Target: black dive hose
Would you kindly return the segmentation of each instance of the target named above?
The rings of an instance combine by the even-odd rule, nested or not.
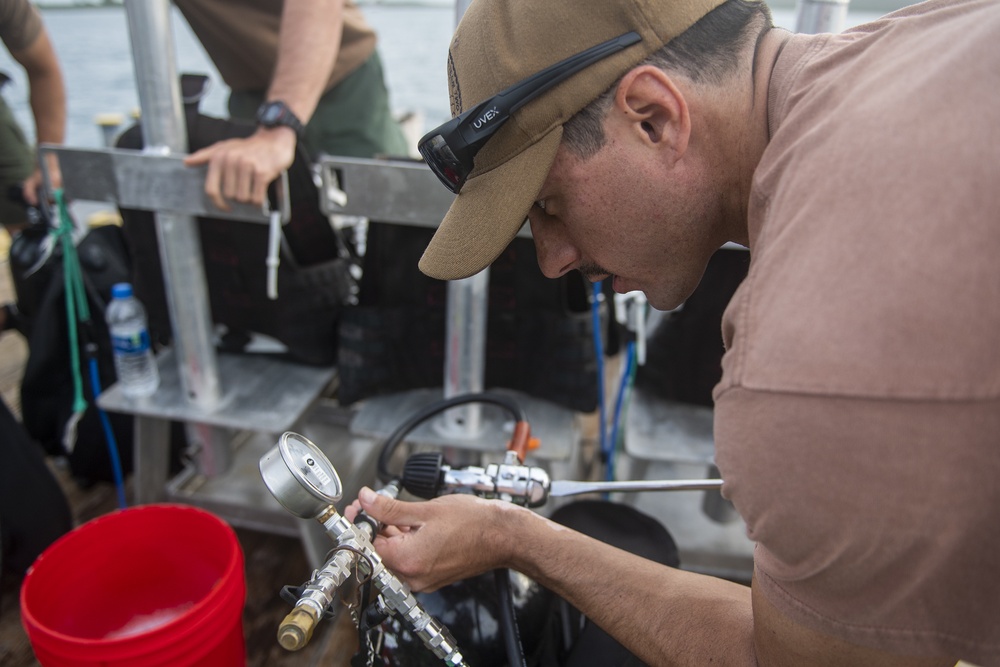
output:
[[[484,393],[466,394],[435,402],[423,408],[393,431],[383,444],[377,466],[377,473],[383,484],[399,478],[388,471],[389,462],[399,445],[412,430],[428,419],[450,408],[469,403],[491,403],[507,409],[518,422],[526,422],[526,416],[520,405],[510,398],[496,394]],[[514,610],[509,571],[505,569],[498,569],[493,571],[499,605],[500,626],[510,667],[526,667],[526,662],[518,631]]]
[[[472,393],[441,400],[424,407],[409,419],[400,425],[391,433],[383,444],[377,466],[377,472],[380,480],[386,484],[400,476],[391,474],[388,469],[389,461],[399,445],[412,430],[428,419],[450,408],[469,403],[491,403],[504,408],[510,412],[517,422],[523,422],[527,421],[522,408],[510,398],[501,395],[486,393]]]
[[[513,605],[513,595],[511,587],[509,569],[494,569],[494,579],[498,596],[500,623],[508,660],[508,667],[527,667],[523,649],[520,638]]]

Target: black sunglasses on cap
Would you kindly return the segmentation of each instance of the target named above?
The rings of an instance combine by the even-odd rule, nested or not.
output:
[[[637,32],[631,32],[594,46],[542,70],[519,82],[445,123],[424,136],[418,144],[418,150],[445,186],[454,193],[459,193],[474,165],[474,157],[493,135],[510,117],[512,113],[542,93],[576,73],[598,61],[642,40]]]

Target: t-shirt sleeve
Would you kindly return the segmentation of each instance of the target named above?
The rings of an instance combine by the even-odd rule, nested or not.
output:
[[[16,52],[28,48],[38,36],[42,28],[42,20],[38,11],[28,0],[7,0],[0,4],[0,37],[9,51]]]

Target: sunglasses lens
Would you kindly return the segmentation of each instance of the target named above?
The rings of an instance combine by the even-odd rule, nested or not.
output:
[[[466,180],[468,173],[466,169],[440,134],[436,134],[421,142],[418,148],[425,160],[448,189],[457,194]]]

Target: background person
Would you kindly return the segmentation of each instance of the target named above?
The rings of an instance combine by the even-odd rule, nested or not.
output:
[[[205,191],[221,209],[228,209],[227,199],[262,204],[269,184],[293,162],[297,140],[314,157],[320,153],[368,158],[380,154],[406,155],[408,151],[403,135],[391,112],[380,59],[376,49],[376,35],[352,0],[174,0],[231,91],[228,110],[233,118],[258,121],[258,130],[249,138],[220,141],[187,157],[188,165],[208,164]]]
[[[29,101],[35,125],[36,142],[58,144],[64,143],[66,120],[66,97],[62,73],[57,56],[38,10],[27,0],[8,0],[0,4],[0,37],[12,56],[25,70],[29,87]],[[27,219],[24,203],[12,200],[10,196],[12,187],[21,191],[24,201],[33,206],[38,204],[42,176],[35,149],[30,145],[7,103],[0,97],[0,222],[12,233],[25,226]],[[61,177],[57,162],[53,155],[48,164],[53,187],[61,187]]]
[[[36,143],[62,144],[65,138],[66,114],[66,96],[62,73],[56,54],[38,10],[27,0],[10,0],[0,4],[0,38],[12,56],[25,70],[29,87],[29,102],[35,123]],[[35,149],[29,142],[6,101],[0,95],[0,223],[11,236],[28,225],[26,205],[37,206],[39,202],[42,174]],[[16,324],[15,304],[4,304],[0,309],[0,333]],[[50,156],[47,164],[53,188],[61,187],[61,175],[56,157]],[[0,90],[9,79],[1,72]]]
[[[528,218],[543,273],[554,278],[576,269],[592,280],[611,279],[617,292],[642,290],[657,309],[675,309],[693,292],[711,255],[727,241],[749,246],[752,266],[724,315],[723,378],[714,391],[716,461],[731,499],[757,544],[752,588],[662,566],[599,543],[521,508],[462,495],[409,504],[362,491],[358,505],[389,527],[374,543],[387,565],[422,591],[503,566],[519,570],[558,593],[649,664],[946,666],[960,658],[985,667],[1000,665],[1000,585],[992,558],[1000,549],[1000,455],[1000,357],[994,353],[1000,322],[998,253],[1000,91],[1000,5],[990,0],[931,0],[838,35],[795,35],[772,28],[766,4],[742,0],[476,0],[466,13],[452,42],[448,63],[454,114],[487,102],[470,120],[480,132],[495,131],[476,152],[442,126],[422,152],[459,194],[420,262],[423,272],[441,279],[465,278],[488,266]],[[590,47],[622,36],[624,43],[501,121],[499,91]]]

